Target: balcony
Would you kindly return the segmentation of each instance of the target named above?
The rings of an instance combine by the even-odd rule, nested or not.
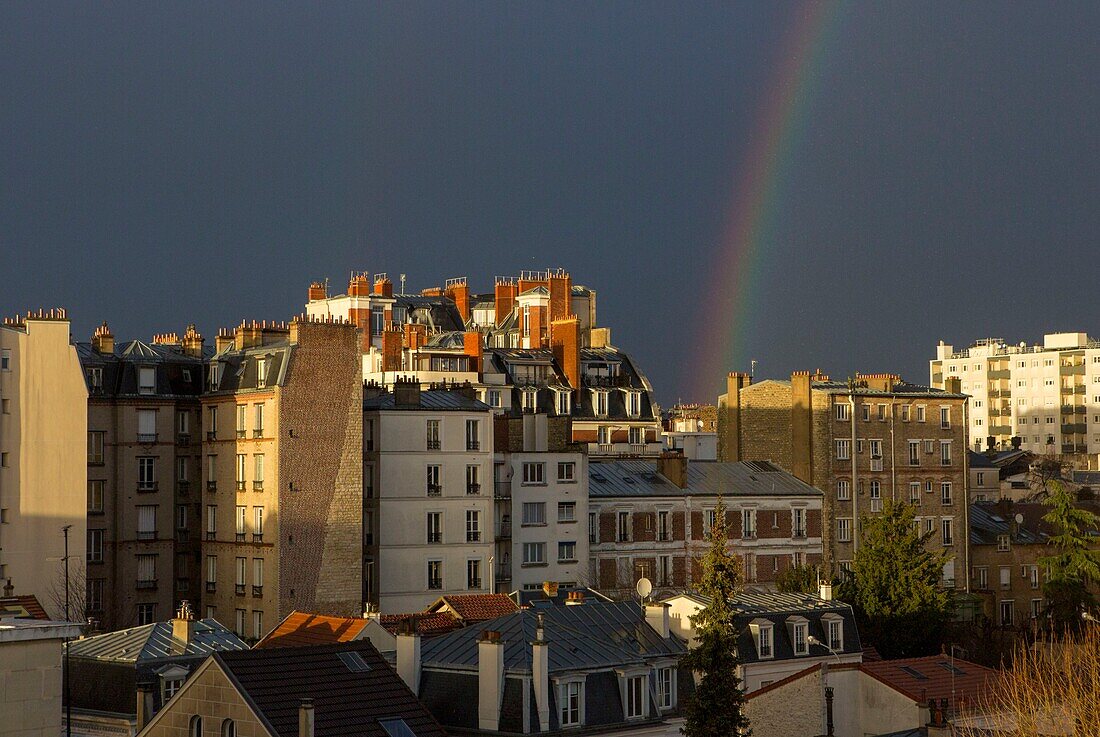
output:
[[[244,491],[246,488],[246,481],[242,480],[236,480],[236,491]]]
[[[426,540],[427,544],[442,544],[442,532],[428,532]]]
[[[139,530],[137,533],[137,541],[157,541],[157,533],[155,530],[147,531]]]
[[[804,539],[807,535],[807,531],[805,527],[800,528],[795,528],[792,533],[792,537],[796,539]]]
[[[587,443],[589,456],[609,456],[623,458],[635,458],[639,457],[656,458],[662,450],[662,443],[635,443],[613,442],[611,443]]]
[[[139,590],[157,590],[157,583],[156,579],[148,580],[142,580],[138,579],[135,586]]]
[[[156,433],[137,433],[137,442],[144,444],[151,444],[157,442],[158,434]]]
[[[264,434],[263,428],[255,428],[252,432],[252,439],[258,439],[263,438]]]
[[[207,581],[205,584],[205,591],[209,593],[216,593],[216,583],[213,581]]]
[[[242,439],[246,438],[247,434],[246,430],[242,428],[238,428],[236,431],[236,439]]]
[[[441,443],[439,439],[430,439],[426,441],[426,450],[441,450]]]
[[[235,535],[235,542],[241,543],[246,542],[246,533],[242,532],[236,532]]]
[[[468,582],[468,589],[473,590],[480,590],[482,587],[482,582],[480,578],[475,579],[470,579]]]
[[[481,542],[481,535],[480,531],[468,531],[466,537],[467,543],[474,543]]]
[[[176,541],[180,543],[185,543],[189,541],[189,531],[186,529],[176,529]]]
[[[495,572],[495,579],[497,583],[503,583],[511,581],[511,577],[510,568],[504,567]]]
[[[629,377],[623,376],[605,376],[589,375],[585,374],[582,378],[583,387],[598,388],[611,388],[630,387]]]
[[[258,532],[256,533],[252,533],[252,543],[263,543],[263,532]]]
[[[442,496],[442,489],[441,485],[435,484],[427,484],[426,490],[427,496]]]
[[[236,583],[235,586],[235,594],[243,596],[246,592],[246,585],[242,583]]]
[[[987,375],[988,379],[992,380],[1003,379],[1011,379],[1011,369],[997,369],[995,370],[988,370]]]
[[[499,539],[510,539],[512,536],[511,522],[502,522],[497,525],[496,537]]]
[[[428,586],[427,586],[429,590],[441,590],[443,587],[441,578],[430,578],[428,581]]]
[[[481,489],[481,485],[478,483],[468,483],[466,487],[466,491],[467,495],[480,495]]]
[[[217,434],[215,430],[211,430],[206,433],[206,441],[217,441]]]
[[[1061,452],[1064,454],[1081,454],[1087,452],[1087,444],[1071,444],[1063,444]]]
[[[217,480],[208,480],[206,484],[208,492],[215,492],[217,489]]]
[[[263,480],[255,480],[252,482],[253,490],[256,491],[262,491],[264,487],[264,483]]]
[[[189,481],[185,480],[177,480],[177,492],[181,495],[185,496],[189,494],[190,489],[190,485]]]
[[[210,541],[216,541],[216,532],[208,530],[205,534],[205,540]]]
[[[1084,435],[1087,431],[1087,425],[1084,423],[1075,423],[1071,424],[1065,424],[1061,425],[1061,430],[1062,434],[1079,434]]]
[[[181,433],[183,432],[177,434],[176,439],[176,444],[180,446],[186,446],[191,444],[191,435],[188,433]]]
[[[1059,371],[1062,376],[1073,375],[1084,375],[1085,371],[1085,366],[1084,362],[1074,362],[1070,363],[1069,362],[1061,364]]]
[[[498,481],[494,483],[494,499],[510,499],[512,495],[511,490],[511,482],[505,481]]]
[[[252,596],[257,598],[262,597],[263,587],[262,585],[252,585]]]
[[[467,439],[466,444],[466,451],[480,451],[480,444],[478,440],[471,439]]]
[[[158,482],[154,481],[138,481],[137,488],[138,493],[150,493],[158,491]]]

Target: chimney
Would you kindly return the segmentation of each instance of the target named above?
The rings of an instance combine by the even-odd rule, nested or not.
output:
[[[572,293],[571,275],[562,268],[548,273],[548,289],[550,296],[550,321],[565,319],[572,315],[571,303]]]
[[[191,608],[188,600],[183,600],[175,617],[172,621],[172,635],[173,639],[180,647],[180,652],[184,651],[193,638],[195,625]]]
[[[101,354],[113,355],[114,349],[114,337],[110,330],[105,320],[93,333],[92,341],[92,346],[95,351]]]
[[[658,458],[658,472],[677,487],[682,489],[687,487],[687,459],[680,450],[669,450],[661,452]]]
[[[961,378],[959,377],[952,376],[946,378],[944,384],[945,391],[948,393],[957,394],[961,394]]]
[[[549,598],[553,598],[557,596],[559,585],[557,582],[551,581],[543,581],[543,593]]]
[[[215,338],[215,351],[219,354],[234,344],[234,334],[225,328],[221,328]]]
[[[324,282],[317,281],[313,281],[310,285],[308,293],[308,302],[323,300],[327,298],[327,289]]]
[[[10,597],[14,595],[14,588],[12,583],[12,579],[9,577],[6,582],[3,588],[3,595],[6,597]]]
[[[312,699],[308,698],[302,698],[299,707],[298,732],[298,737],[314,737],[315,731],[315,712]]]
[[[136,697],[136,732],[140,732],[146,725],[151,715],[152,709],[152,687],[147,682],[140,682],[137,684]]]
[[[358,273],[353,273],[348,285],[348,297],[365,297],[369,295],[370,289],[366,272],[360,272]]]
[[[741,411],[741,390],[750,384],[751,378],[748,374],[737,372],[732,372],[727,375],[727,390],[725,394],[718,397],[718,415],[722,419],[719,441],[719,460],[730,462],[743,460],[740,441]]]
[[[824,580],[819,583],[819,598],[825,601],[833,601],[832,582]]]
[[[373,289],[374,294],[386,297],[393,297],[393,286],[392,281],[389,280],[386,273],[375,274]]]
[[[498,277],[495,282],[494,293],[495,323],[498,325],[512,312],[518,291],[515,279]]]
[[[204,338],[196,329],[195,323],[191,323],[187,327],[184,333],[181,344],[184,355],[198,358],[202,358],[203,352]]]
[[[554,357],[565,374],[572,388],[576,390],[580,388],[580,372],[579,351],[580,339],[579,320],[575,317],[552,321],[550,328],[550,341]]]
[[[585,597],[584,592],[580,591],[573,591],[568,593],[566,602],[566,606],[574,606],[583,605]]]
[[[415,617],[410,617],[402,622],[396,636],[396,651],[397,673],[415,694],[419,695],[419,685],[421,666],[421,638],[417,631]]]
[[[531,643],[532,647],[532,683],[534,692],[540,732],[545,732],[549,730],[549,711],[548,646],[545,636],[544,614],[540,612],[536,616],[536,630],[535,641]]]
[[[444,292],[445,296],[450,299],[455,303],[456,308],[464,322],[469,321],[471,314],[470,306],[469,289],[466,277],[461,277],[446,280]]]
[[[414,378],[402,377],[398,377],[394,383],[393,387],[395,407],[400,408],[419,408],[421,389],[419,381]]]
[[[504,676],[504,646],[497,631],[484,630],[478,641],[478,726],[480,730],[495,732],[499,730],[500,715]]]
[[[644,608],[646,621],[664,640],[670,637],[670,605],[666,603],[653,603],[646,604]]]
[[[482,370],[483,354],[483,340],[481,334],[476,331],[463,333],[463,353],[471,358],[471,370],[480,374]]]
[[[809,371],[796,371],[791,374],[791,423],[792,475],[809,484],[813,483],[812,403],[811,376]]]

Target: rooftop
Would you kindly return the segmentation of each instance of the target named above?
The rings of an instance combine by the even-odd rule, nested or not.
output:
[[[345,642],[357,639],[368,621],[362,618],[330,616],[305,612],[293,611],[270,632],[255,645],[256,648],[295,647]]]
[[[473,624],[496,618],[517,611],[518,607],[507,594],[459,594],[440,597],[437,601],[430,606],[427,611],[442,613],[449,611],[465,624]]]
[[[202,619],[194,622],[193,636],[184,649],[180,649],[181,643],[173,637],[173,624],[172,620],[149,624],[85,638],[74,642],[70,646],[70,656],[103,661],[127,663],[141,663],[168,658],[208,655],[219,651],[248,650],[246,643],[214,619]]]
[[[489,405],[467,396],[460,390],[430,390],[420,390],[420,401],[418,407],[397,406],[393,392],[388,392],[365,398],[363,402],[364,411],[379,410],[404,410],[459,411],[491,411]]]
[[[20,595],[0,597],[0,618],[10,618],[14,617],[26,619],[50,620],[48,615],[38,600],[34,595]]]
[[[930,699],[947,699],[953,706],[963,699],[971,703],[980,699],[997,673],[993,670],[964,660],[953,659],[943,654],[914,658],[865,662],[859,667],[862,671],[918,702],[925,703]]]
[[[658,473],[657,461],[634,459],[593,462],[589,464],[589,497],[690,496],[697,495],[735,497],[786,496],[822,496],[822,492],[767,461],[718,462],[714,461],[688,461],[687,466],[687,485],[682,489]]]

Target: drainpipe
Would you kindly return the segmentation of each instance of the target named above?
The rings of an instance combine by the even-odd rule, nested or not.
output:
[[[850,450],[851,468],[851,494],[853,510],[853,527],[852,534],[853,558],[858,549],[859,531],[858,498],[859,494],[858,490],[856,444],[856,411],[854,378],[849,383],[849,397],[851,428]]]
[[[891,456],[891,492],[892,500],[895,504],[898,498],[896,492],[896,467],[895,444],[895,425],[896,405],[893,400],[890,405],[890,422]]]

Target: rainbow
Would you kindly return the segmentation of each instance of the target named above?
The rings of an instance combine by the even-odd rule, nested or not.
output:
[[[747,334],[751,325],[754,278],[771,243],[781,210],[783,190],[808,125],[807,112],[816,82],[821,76],[823,57],[835,32],[843,4],[842,0],[826,0],[796,5],[793,21],[780,47],[779,63],[756,115],[749,150],[737,178],[732,201],[727,211],[719,247],[721,267],[714,270],[704,301],[709,319],[700,320],[697,344],[704,359],[698,363],[693,396],[699,401],[714,402],[718,382],[731,370],[748,371],[750,356],[745,355]]]

